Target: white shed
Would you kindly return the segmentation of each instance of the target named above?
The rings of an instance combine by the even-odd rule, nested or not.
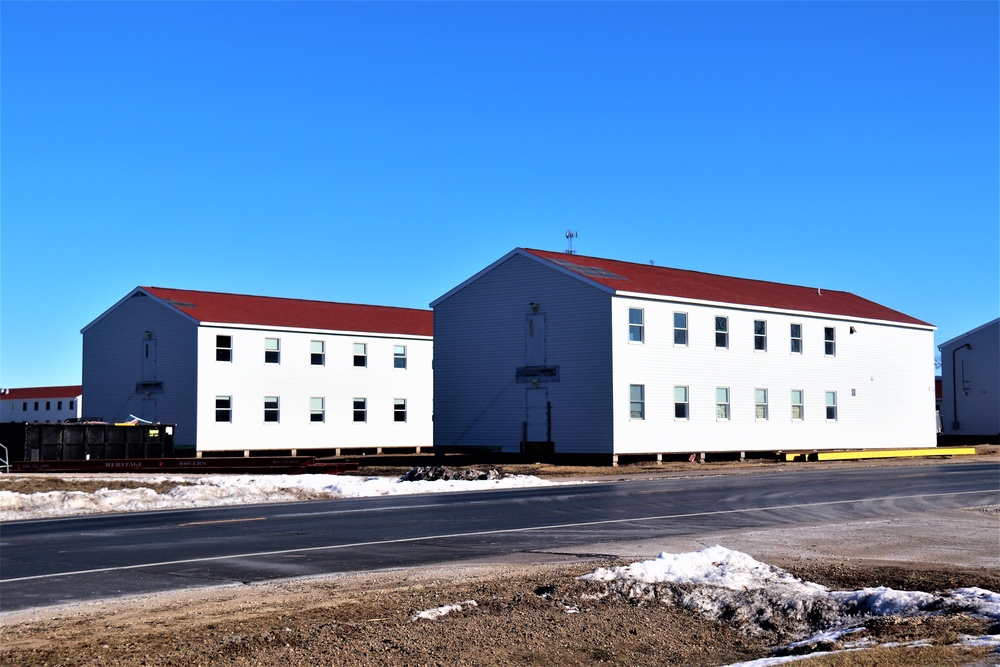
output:
[[[149,287],[138,287],[83,329],[83,389],[89,414],[117,422],[133,414],[147,420],[176,424],[175,447],[194,447],[200,452],[229,452],[364,449],[431,447],[432,441],[432,311],[423,310]]]
[[[1000,442],[1000,317],[940,345],[942,369],[941,397],[942,440],[952,442]]]
[[[935,446],[936,433],[932,325],[847,292],[736,278],[577,255],[517,248],[434,301],[435,373],[435,448],[485,448],[503,452],[533,451],[600,456],[825,449]]]

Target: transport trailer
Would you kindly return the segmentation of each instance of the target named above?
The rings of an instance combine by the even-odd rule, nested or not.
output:
[[[14,461],[10,464],[11,472],[37,472],[41,473],[84,472],[116,473],[197,473],[298,474],[339,474],[358,470],[358,464],[354,462],[320,462],[314,457],[248,457],[174,458],[97,459],[83,460]]]
[[[46,461],[106,459],[158,458],[175,456],[173,438],[174,424],[123,423],[116,424],[94,421],[81,422],[33,423],[0,423],[0,441],[7,449],[10,463],[25,461]]]

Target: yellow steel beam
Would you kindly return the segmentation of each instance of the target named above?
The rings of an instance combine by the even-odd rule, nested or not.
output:
[[[833,451],[819,452],[815,453],[816,460],[822,461],[867,459],[876,458],[886,458],[932,456],[943,456],[974,455],[976,452],[974,447],[938,447],[934,448],[903,449],[895,450],[867,450],[845,451]]]
[[[816,461],[855,460],[879,458],[893,458],[931,456],[949,456],[976,455],[975,447],[935,447],[931,448],[897,449],[893,450],[860,450],[840,451],[780,452],[779,456],[785,461]]]

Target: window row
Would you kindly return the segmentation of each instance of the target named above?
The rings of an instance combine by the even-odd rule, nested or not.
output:
[[[218,395],[215,399],[215,422],[233,422],[234,401],[232,396]],[[264,422],[280,422],[281,412],[281,400],[279,396],[264,396],[262,406]],[[309,401],[308,418],[309,422],[326,422],[326,397],[311,397]],[[368,422],[368,399],[363,397],[354,397],[352,401],[352,422]],[[407,422],[407,399],[393,399],[393,422]]]
[[[645,343],[644,308],[629,308],[629,341],[635,343]],[[675,346],[687,347],[689,342],[688,314],[684,312],[673,312],[673,342]],[[715,348],[720,349],[728,349],[730,345],[730,336],[729,317],[717,315],[714,319],[715,325]],[[768,326],[766,320],[753,320],[753,349],[757,351],[768,351]],[[798,323],[791,323],[789,333],[789,346],[791,354],[803,354],[803,342],[802,325]],[[824,327],[824,355],[829,356],[836,356],[836,327]]]
[[[48,411],[52,410],[52,401],[44,401],[44,410]],[[25,412],[29,411],[29,402],[23,400],[22,405],[22,411]],[[33,401],[33,411],[40,411],[40,401]],[[63,410],[63,401],[59,399],[56,403],[56,410]],[[67,409],[71,410],[75,409],[75,400],[69,400]]]
[[[281,364],[281,338],[265,338],[263,348],[264,364]],[[233,362],[233,337],[229,335],[216,335],[216,360],[222,362]],[[310,345],[310,351],[309,364],[316,366],[326,366],[326,342],[319,340],[311,340]],[[354,343],[352,363],[356,367],[368,367],[368,352],[366,343]],[[407,369],[407,347],[403,345],[393,345],[393,367],[397,369]]]
[[[630,418],[634,420],[644,420],[646,415],[646,399],[645,385],[630,385]],[[685,420],[690,419],[689,386],[673,386],[674,419]],[[715,414],[717,420],[724,421],[731,419],[730,387],[715,387]],[[756,388],[753,395],[755,418],[761,422],[770,419],[769,390],[765,388]],[[790,416],[793,421],[801,421],[805,419],[805,409],[804,390],[794,389],[790,391]],[[826,391],[824,396],[826,421],[837,421],[837,391]]]

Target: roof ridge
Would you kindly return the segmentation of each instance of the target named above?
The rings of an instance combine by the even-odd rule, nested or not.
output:
[[[812,286],[773,280],[750,278],[706,271],[650,264],[627,260],[620,260],[587,255],[561,253],[557,251],[523,248],[527,253],[566,254],[568,258],[575,258],[593,259],[607,262],[632,265],[649,269],[659,269],[724,278],[728,279],[770,284],[812,290],[817,289],[835,293],[848,294],[860,298],[866,298],[849,291],[823,287],[818,285]]]
[[[429,311],[429,309],[415,308],[410,307],[342,301],[334,301],[318,299],[310,299],[295,297],[284,297],[231,292],[164,287],[158,286],[141,286],[140,289],[147,290],[163,290],[175,292],[182,292],[213,295],[220,296],[239,297],[257,299],[271,299],[283,301],[293,301],[310,303],[368,307],[420,311]]]

